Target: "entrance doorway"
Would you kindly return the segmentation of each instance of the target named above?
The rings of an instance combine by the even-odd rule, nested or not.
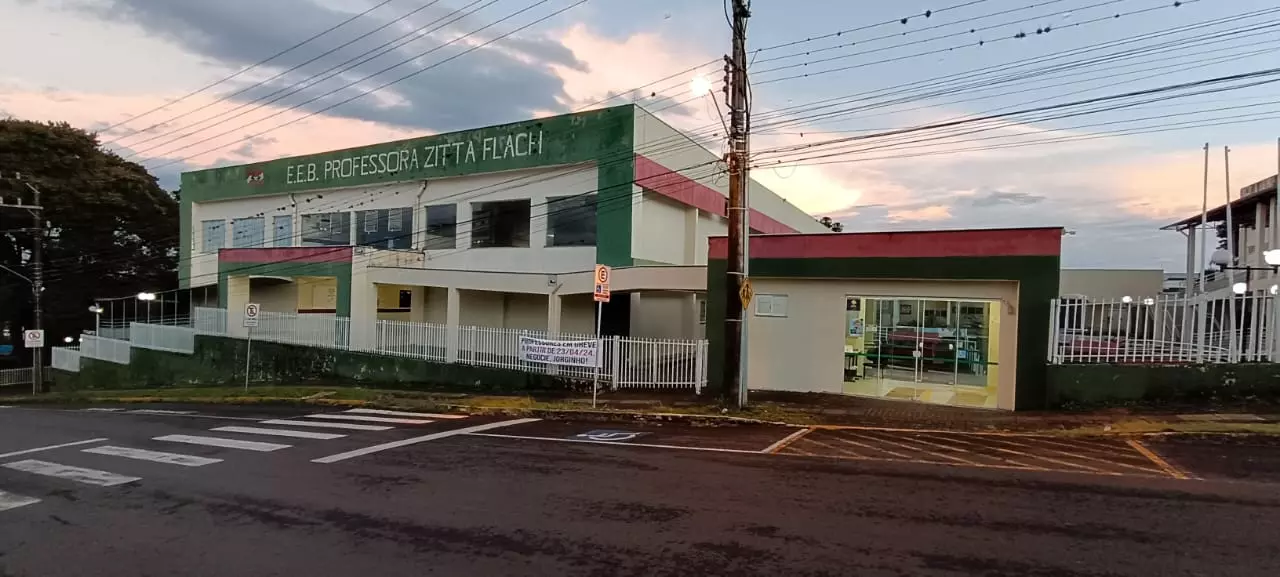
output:
[[[970,407],[997,407],[999,342],[999,301],[898,297],[862,297],[849,295],[846,300],[844,392],[849,394]]]

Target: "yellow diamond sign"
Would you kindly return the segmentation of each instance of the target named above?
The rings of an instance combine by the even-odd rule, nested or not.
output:
[[[744,279],[741,287],[739,293],[741,304],[744,310],[748,308],[754,295],[753,289],[749,279]]]

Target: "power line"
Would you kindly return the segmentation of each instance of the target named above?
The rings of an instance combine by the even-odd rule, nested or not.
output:
[[[274,60],[306,44],[340,28],[390,3],[393,0],[384,0],[378,4],[312,36],[281,51],[267,58],[182,96],[175,100],[151,109],[105,128],[102,132],[106,132],[188,99],[218,85],[233,79],[247,72]],[[157,124],[140,131],[145,132],[158,126]]]
[[[374,93],[456,59],[556,16],[585,3],[590,0],[578,0],[568,6],[497,37],[471,47],[464,51],[426,67],[412,72],[374,88],[304,115],[284,123],[253,134],[240,141],[249,140],[261,136]],[[183,158],[168,160],[150,168],[153,170],[230,146],[230,143],[213,147]],[[493,23],[451,41],[456,42],[544,3],[550,0],[541,0],[534,4]],[[260,122],[323,98],[326,94],[277,112],[257,121]],[[231,133],[243,127],[239,127],[179,148],[181,150]],[[398,64],[370,76],[375,76],[400,65]]]

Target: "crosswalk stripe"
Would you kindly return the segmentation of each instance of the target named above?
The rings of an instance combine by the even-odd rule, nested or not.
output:
[[[365,431],[385,431],[393,429],[393,427],[387,426],[355,424],[349,423],[341,423],[314,421],[273,419],[269,420],[260,421],[260,424],[273,425],[298,426]]]
[[[429,418],[434,419],[460,419],[468,417],[466,415],[427,413],[374,409],[355,408],[344,411],[346,413],[364,414],[390,416]]]
[[[19,508],[20,507],[33,504],[40,502],[40,499],[10,493],[0,490],[0,511]]]
[[[24,460],[1,465],[7,468],[19,471],[65,479],[82,483],[107,487],[124,484],[141,480],[141,478],[121,475],[99,470],[69,466],[51,462],[35,460]]]
[[[153,440],[211,446],[262,452],[274,451],[291,447],[290,445],[241,440],[228,438],[186,435],[168,435],[154,438]]]
[[[82,450],[82,452],[141,460],[191,467],[198,467],[221,462],[221,459],[209,458],[173,453],[153,451],[142,449],[114,446],[100,446]]]
[[[347,435],[341,434],[327,433],[281,429],[274,429],[253,427],[231,426],[226,426],[210,429],[213,431],[222,432],[265,435],[311,439],[330,440],[344,437]]]
[[[360,421],[384,423],[407,424],[427,424],[433,422],[432,420],[369,416],[345,414],[316,414],[306,415],[307,418]]]

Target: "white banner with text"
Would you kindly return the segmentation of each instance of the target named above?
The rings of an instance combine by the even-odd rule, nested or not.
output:
[[[551,340],[520,336],[519,341],[519,357],[522,361],[570,366],[591,367],[601,367],[599,340]]]

